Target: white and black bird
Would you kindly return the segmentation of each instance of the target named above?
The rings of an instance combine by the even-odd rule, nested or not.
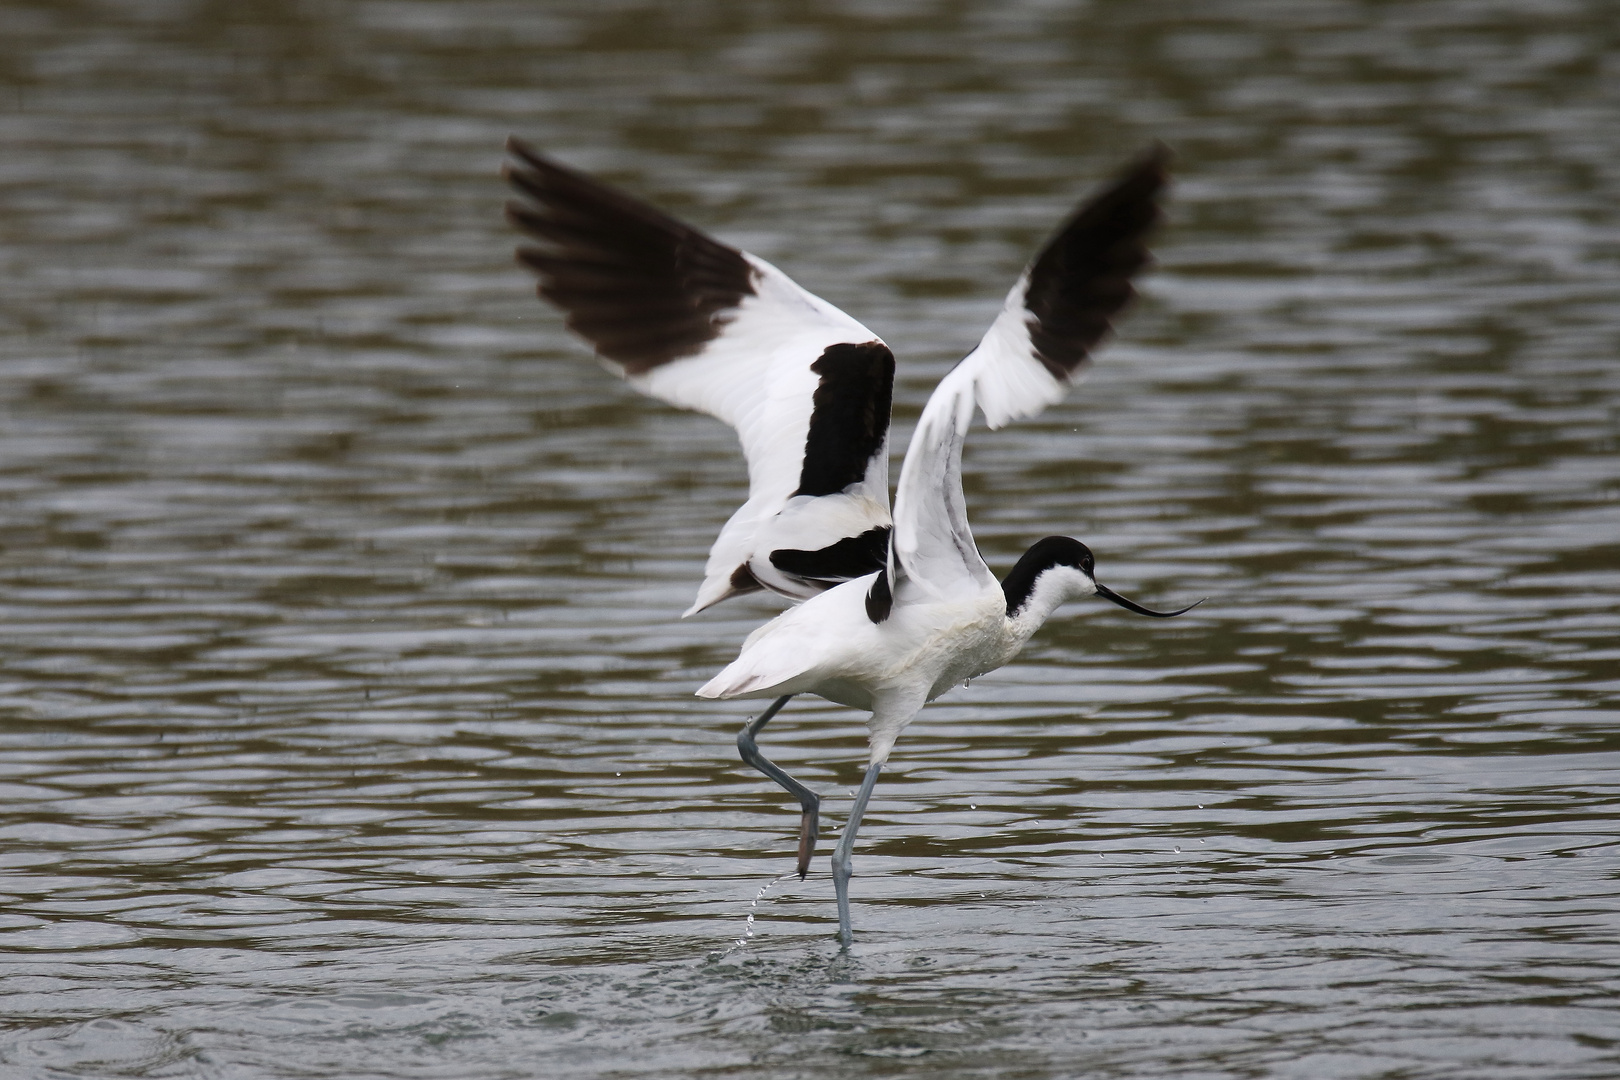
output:
[[[1158,220],[1169,152],[1156,145],[1074,213],[1032,260],[979,345],[941,380],[922,412],[902,467],[891,518],[888,495],[888,435],[894,364],[892,352],[874,333],[753,255],[730,247],[622,192],[545,158],[514,138],[505,175],[522,197],[507,206],[508,218],[537,244],[519,248],[518,259],[539,276],[539,294],[566,312],[568,326],[595,347],[601,362],[645,394],[717,417],[737,429],[747,461],[750,493],[712,546],[703,583],[688,615],[738,594],[765,588],[803,602],[752,632],[737,659],[696,692],[704,698],[775,698],[738,736],[742,757],[794,795],[803,807],[797,872],[804,876],[817,839],[819,798],[760,754],[754,737],[794,694],[807,693],[870,712],[869,766],[832,860],[842,943],[852,942],[847,892],[853,844],[864,809],[897,736],[925,704],[950,688],[1009,662],[1063,601],[1095,595],[1139,614],[1164,618],[1184,613],[1150,611],[1096,582],[1092,553],[1076,539],[1057,535],[1037,541],[999,583],[979,554],[968,524],[960,473],[963,442],[976,407],[992,429],[1037,414],[1063,397],[1134,294],[1131,278],[1150,261],[1145,239]]]

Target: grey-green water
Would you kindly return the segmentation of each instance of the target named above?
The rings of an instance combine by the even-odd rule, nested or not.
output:
[[[0,30],[0,1075],[26,1077],[1613,1077],[1620,1067],[1620,23],[1607,3],[154,3],[4,3]],[[610,177],[770,259],[896,345],[901,439],[934,380],[977,339],[1031,248],[1089,186],[1154,137],[1176,148],[1178,186],[1146,297],[1082,390],[1037,421],[972,438],[965,468],[979,541],[998,570],[1048,532],[1086,539],[1108,584],[1158,607],[1213,597],[1172,624],[1078,603],[1015,664],[931,706],[902,739],[862,829],[852,954],[838,954],[827,865],[750,903],[792,860],[797,808],[734,757],[733,734],[752,706],[690,697],[773,606],[743,601],[682,623],[709,542],[744,490],[729,431],[636,397],[598,370],[512,266],[497,169],[508,132]],[[769,749],[818,790],[835,829],[865,759],[860,715],[801,701],[771,727]]]

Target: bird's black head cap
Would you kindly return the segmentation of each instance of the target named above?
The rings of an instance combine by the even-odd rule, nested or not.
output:
[[[1069,537],[1053,536],[1040,540],[1027,551],[1003,582],[1008,617],[1015,617],[1028,601],[1041,574],[1056,567],[1071,567],[1079,570],[1091,580],[1096,596],[1138,614],[1158,618],[1171,618],[1189,611],[1201,601],[1178,610],[1165,612],[1147,608],[1118,594],[1095,580],[1093,555],[1085,545]]]
[[[1013,616],[1021,609],[1033,591],[1036,579],[1045,571],[1060,566],[1074,567],[1091,577],[1094,573],[1094,558],[1092,553],[1082,542],[1066,536],[1049,536],[1038,541],[1027,550],[1002,583],[1008,616]]]

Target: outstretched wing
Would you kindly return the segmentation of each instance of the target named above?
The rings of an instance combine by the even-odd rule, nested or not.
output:
[[[888,435],[894,362],[889,348],[856,320],[800,287],[769,263],[727,245],[602,182],[546,159],[513,138],[507,148],[516,159],[503,173],[521,197],[507,205],[508,219],[537,243],[519,248],[518,259],[539,276],[538,294],[564,311],[568,326],[593,346],[604,365],[645,394],[719,418],[737,430],[748,462],[749,499],[732,515],[711,550],[703,584],[688,616],[730,596],[766,587],[798,600],[883,566],[888,540]]]
[[[1156,145],[1101,192],[1083,204],[1038,254],[1009,293],[1002,310],[977,347],[942,380],[926,404],[904,462],[896,494],[894,543],[891,561],[868,606],[874,620],[887,613],[883,594],[900,581],[943,599],[995,584],[979,554],[968,524],[960,474],[962,445],[977,404],[992,429],[1037,414],[1060,399],[1089,363],[1090,355],[1135,293],[1130,279],[1150,261],[1145,239],[1160,218],[1158,199],[1167,184],[1168,149]]]

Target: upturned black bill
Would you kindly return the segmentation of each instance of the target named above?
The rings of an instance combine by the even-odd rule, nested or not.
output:
[[[1168,618],[1177,616],[1186,612],[1202,603],[1202,599],[1180,610],[1168,612],[1155,611],[1142,606],[1116,593],[1099,583],[1095,583],[1096,595],[1134,613],[1157,618]]]

